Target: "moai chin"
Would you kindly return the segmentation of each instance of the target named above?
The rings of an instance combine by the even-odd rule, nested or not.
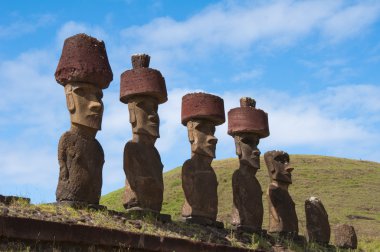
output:
[[[233,196],[233,203],[232,224],[242,231],[258,233],[262,232],[263,213],[262,192],[260,184],[255,175],[260,168],[260,151],[258,147],[260,139],[269,136],[268,114],[261,110],[255,108],[256,103],[253,99],[246,97],[240,98],[240,107],[232,109],[228,112],[228,134],[234,137],[236,152],[239,158],[239,169],[235,170],[232,180]]]
[[[291,172],[293,169],[289,162],[289,154],[283,151],[269,151],[264,154],[264,158],[268,171],[271,182],[267,191],[267,195],[269,206],[269,231],[267,232],[277,234],[282,237],[295,238],[298,234],[298,220],[295,209],[295,205],[288,191],[288,186],[292,183]]]
[[[99,204],[99,200],[101,195],[102,179],[102,172],[104,161],[104,155],[103,150],[100,144],[95,138],[97,131],[101,130],[102,114],[103,116],[102,90],[108,87],[113,78],[113,74],[109,64],[104,42],[96,39],[85,34],[78,34],[65,40],[60,60],[57,67],[55,74],[56,81],[64,87],[67,105],[70,114],[71,124],[71,129],[63,134],[60,139],[58,147],[58,158],[60,167],[59,178],[56,194],[56,198],[57,202],[66,202],[74,204]]]
[[[223,99],[217,96],[205,93],[191,93],[182,97],[182,105],[181,120],[183,125],[187,126],[189,139],[191,146],[191,158],[184,163],[182,167],[182,185],[185,196],[185,202],[182,209],[182,215],[187,222],[198,223],[198,224],[222,226],[222,223],[216,222],[218,206],[217,188],[218,184],[215,172],[211,166],[211,162],[215,158],[215,154],[217,139],[214,135],[216,126],[225,123],[224,103]]]
[[[331,231],[328,218],[328,215],[320,199],[316,197],[311,197],[305,201],[305,214],[306,218],[307,240],[310,242],[316,242],[320,244],[329,244]]]
[[[159,136],[159,126],[158,105],[167,101],[167,93],[165,81],[160,72],[154,69],[149,68],[150,57],[145,54],[132,55],[132,61],[133,69],[125,71],[121,76],[120,89],[120,101],[129,105],[128,106],[133,137],[125,146],[124,151],[124,169],[126,176],[126,185],[123,204],[126,209],[149,211],[156,213],[160,212],[162,207],[164,186],[163,183],[163,166],[158,152],[154,145],[156,140]]]

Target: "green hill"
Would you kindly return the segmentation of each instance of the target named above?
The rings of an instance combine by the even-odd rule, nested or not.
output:
[[[305,220],[304,201],[311,196],[315,196],[321,199],[328,213],[331,226],[340,223],[345,223],[354,225],[360,242],[375,242],[380,247],[380,163],[314,155],[291,155],[290,159],[295,169],[292,174],[293,183],[290,187],[290,192],[296,204],[300,230],[300,234],[304,234]],[[219,184],[218,188],[219,206],[218,219],[229,225],[232,202],[232,191],[231,180],[233,171],[238,167],[238,159],[232,158],[223,160],[214,161],[212,165],[216,172]],[[171,214],[174,219],[179,219],[184,198],[181,183],[181,169],[178,167],[164,174],[165,191],[163,208],[162,212]],[[111,209],[123,211],[122,202],[123,188],[101,197],[101,203]],[[261,184],[263,191],[265,191],[269,182],[266,167],[261,159],[261,170],[257,172],[257,177]],[[263,201],[265,214],[263,228],[267,228],[268,222],[267,202],[264,194]],[[360,217],[372,218],[373,220],[364,219]]]

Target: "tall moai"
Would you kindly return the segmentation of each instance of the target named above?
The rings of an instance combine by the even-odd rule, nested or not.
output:
[[[104,161],[104,153],[100,144],[95,138],[97,131],[101,130],[102,117],[104,108],[102,101],[103,94],[101,89],[107,89],[113,78],[113,74],[109,64],[104,42],[96,39],[85,34],[78,34],[65,40],[61,56],[55,74],[56,81],[64,87],[67,105],[70,114],[71,124],[71,128],[60,137],[58,148],[58,157],[60,169],[59,178],[56,194],[56,198],[58,202],[65,202],[75,204],[99,204],[99,200],[101,195],[102,179],[102,172]]]
[[[223,224],[216,221],[218,210],[218,203],[217,188],[218,184],[215,172],[211,166],[211,162],[215,158],[215,154],[217,139],[214,135],[216,126],[225,123],[225,118],[224,103],[223,99],[217,96],[205,93],[191,93],[182,97],[182,103],[181,120],[183,125],[187,127],[188,131],[188,137],[191,144],[191,158],[184,163],[182,167],[182,186],[185,196],[185,202],[182,209],[182,215],[186,222],[207,225],[222,226]]]
[[[167,101],[167,93],[165,81],[161,73],[157,70],[149,68],[150,56],[145,54],[132,55],[132,63],[133,69],[128,70],[121,74],[120,91],[120,101],[124,103],[128,104],[129,114],[129,119],[132,126],[132,139],[126,143],[124,150],[124,162],[123,166],[126,177],[126,183],[123,207],[129,210],[144,211],[149,211],[155,213],[159,213],[162,207],[164,186],[163,183],[163,165],[159,153],[155,147],[155,143],[159,135],[159,126],[158,105]]]
[[[288,191],[288,187],[292,182],[291,173],[294,168],[290,165],[289,154],[283,151],[269,151],[264,154],[265,163],[267,167],[270,179],[270,184],[267,191],[267,197],[269,205],[269,228],[268,232],[271,233],[276,234],[282,237],[295,238],[298,234],[298,220],[295,209],[295,205]]]
[[[268,115],[263,110],[257,109],[255,100],[248,97],[244,97],[240,99],[240,107],[232,109],[228,112],[228,132],[234,139],[236,150],[239,160],[239,168],[234,171],[232,179],[233,199],[233,203],[232,224],[239,230],[247,232],[262,233],[263,214],[262,191],[260,184],[255,175],[260,168],[260,152],[258,145],[261,138],[269,137]]]

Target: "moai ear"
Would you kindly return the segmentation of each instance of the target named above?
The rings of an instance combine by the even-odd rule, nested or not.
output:
[[[136,103],[132,102],[128,104],[129,114],[129,119],[131,124],[134,124],[136,121],[135,108],[135,104]]]
[[[194,128],[193,128],[194,126],[192,121],[188,121],[187,125],[188,131],[188,136],[190,143],[193,143],[194,141],[194,137],[193,132]]]
[[[235,141],[236,153],[239,157],[242,155],[241,144],[240,146],[241,142],[241,138],[239,136],[235,136],[234,139]]]
[[[75,111],[75,105],[72,93],[72,89],[71,85],[67,84],[65,87],[66,101],[67,107],[70,113],[74,113]]]

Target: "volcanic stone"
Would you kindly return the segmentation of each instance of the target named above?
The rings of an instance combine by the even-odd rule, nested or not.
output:
[[[77,82],[89,83],[103,89],[107,88],[113,79],[113,74],[108,59],[104,42],[96,39],[85,34],[77,34],[77,35],[67,38],[64,43],[60,60],[55,73],[55,77],[58,83],[65,85],[68,83]]]
[[[149,55],[141,54],[143,55],[132,55],[132,61],[133,69],[125,71],[121,74],[120,87],[120,101],[124,103],[128,103],[129,98],[138,95],[142,95],[154,97],[157,99],[159,104],[163,103],[167,101],[167,93],[165,81],[161,73],[157,70],[149,68],[150,59]]]
[[[331,232],[327,213],[322,203],[319,199],[315,197],[310,197],[312,198],[306,200],[305,203],[306,226],[307,232],[307,240],[310,242],[315,242],[323,244],[328,244],[330,240],[330,234]]]
[[[211,94],[203,93],[190,93],[182,97],[182,101],[181,120],[183,125],[186,125],[189,120],[194,119],[204,119],[212,121],[215,125],[219,125],[225,123],[225,118],[224,103],[223,99],[217,96]]]
[[[357,238],[356,233],[354,227],[346,224],[341,224],[343,225],[339,225],[335,226],[334,231],[335,240],[334,242],[337,247],[348,249],[356,249],[357,247]]]

